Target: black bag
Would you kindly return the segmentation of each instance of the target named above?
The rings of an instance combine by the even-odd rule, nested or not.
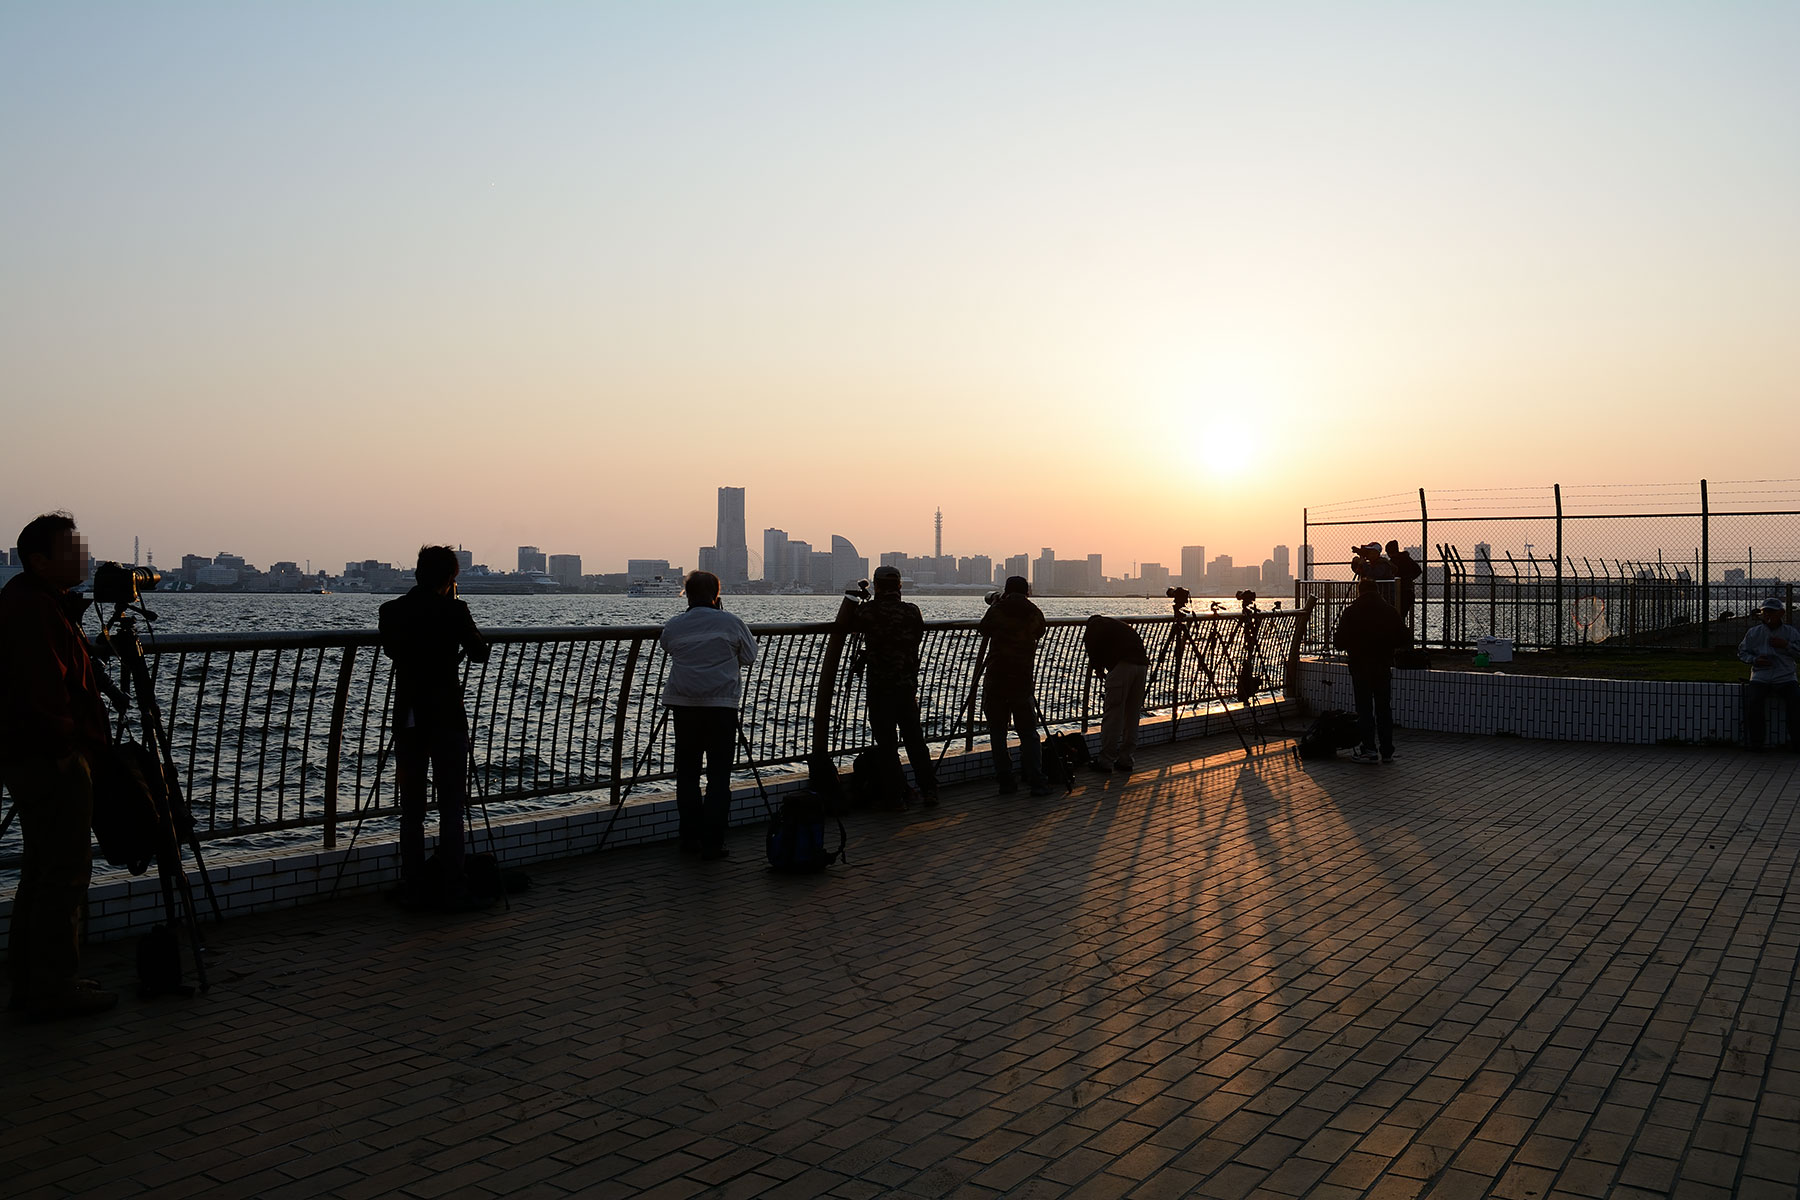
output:
[[[1341,710],[1323,710],[1296,743],[1294,752],[1303,760],[1329,759],[1335,757],[1338,750],[1354,747],[1360,742],[1360,728],[1355,714]]]
[[[92,830],[107,863],[125,868],[133,875],[142,875],[156,856],[160,840],[159,811],[166,795],[161,767],[142,744],[125,742],[102,749],[91,756],[93,779]]]
[[[885,755],[879,748],[870,748],[858,754],[852,763],[852,787],[858,804],[871,811],[901,811],[907,807],[907,798],[901,783],[904,777],[900,771],[897,756]]]
[[[1078,732],[1052,733],[1046,732],[1041,751],[1042,767],[1046,776],[1052,783],[1064,786],[1066,794],[1073,791],[1077,771],[1091,760],[1085,736]]]
[[[771,818],[765,841],[766,856],[772,869],[788,873],[811,873],[821,871],[835,862],[845,861],[846,834],[842,822],[837,820],[838,842],[835,850],[827,850],[827,801],[818,792],[809,788],[784,796],[779,809]]]
[[[147,999],[168,995],[187,997],[193,995],[193,987],[183,984],[179,938],[170,926],[159,923],[137,940],[136,959],[139,998]]]

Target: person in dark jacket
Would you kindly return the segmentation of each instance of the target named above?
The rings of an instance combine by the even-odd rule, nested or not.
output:
[[[1394,652],[1410,643],[1411,635],[1399,613],[1381,597],[1378,580],[1365,576],[1358,580],[1358,596],[1340,615],[1333,644],[1345,653],[1352,682],[1361,741],[1352,761],[1369,763],[1390,761],[1394,758],[1393,727],[1391,712],[1391,666]]]
[[[1029,583],[1023,576],[1008,577],[1002,596],[992,603],[980,622],[979,631],[988,641],[983,700],[997,782],[1002,795],[1016,794],[1017,788],[1006,740],[1009,726],[1019,732],[1021,765],[1032,796],[1047,796],[1051,789],[1041,766],[1034,687],[1034,665],[1037,646],[1047,628],[1042,612],[1029,599]]]
[[[1083,639],[1091,670],[1104,677],[1104,709],[1100,752],[1089,764],[1095,771],[1133,771],[1138,721],[1143,702],[1149,661],[1144,640],[1130,624],[1095,613],[1086,622]]]
[[[8,1011],[22,1011],[35,1020],[100,1013],[116,1005],[116,994],[78,977],[82,912],[91,875],[90,831],[93,805],[93,760],[109,746],[109,729],[98,674],[80,624],[85,603],[70,590],[87,578],[88,548],[68,513],[38,516],[20,532],[17,545],[24,570],[0,589],[0,777],[16,804],[22,839],[21,869],[10,921],[7,959],[11,986]]]
[[[931,808],[939,805],[934,764],[923,733],[918,697],[919,654],[925,628],[919,607],[901,599],[901,572],[893,566],[882,566],[873,575],[874,595],[866,604],[847,597],[839,609],[839,620],[846,628],[863,635],[868,720],[883,770],[889,775],[889,789],[897,807],[905,807],[905,778],[899,762],[898,741],[904,742],[924,807]]]
[[[454,550],[446,546],[422,546],[417,561],[414,586],[408,593],[379,607],[379,627],[383,653],[395,663],[392,721],[400,803],[401,902],[457,910],[483,906],[469,896],[463,871],[469,730],[459,666],[463,658],[485,663],[490,653],[465,602],[455,596],[455,581],[460,569]],[[424,825],[428,799],[427,767],[436,783],[439,814],[437,859],[441,869],[433,886],[425,880]]]

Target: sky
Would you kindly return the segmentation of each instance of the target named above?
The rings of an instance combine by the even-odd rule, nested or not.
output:
[[[1300,538],[1301,506],[1411,490],[1799,476],[1788,440],[1800,355],[1800,5],[1789,3],[706,3],[0,3],[0,528],[54,507],[74,511],[98,556],[129,558],[134,534],[164,563],[219,551],[330,567],[369,557],[408,562],[421,542],[460,543],[499,568],[525,543],[613,572],[631,555],[694,565],[722,485],[744,486],[752,550],[767,525],[822,546],[841,533],[867,554],[930,551],[932,511],[943,508],[947,553],[1102,555],[1109,575],[1197,544],[1252,562]]]

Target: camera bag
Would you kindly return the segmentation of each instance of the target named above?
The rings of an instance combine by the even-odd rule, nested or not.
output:
[[[828,802],[818,791],[809,787],[784,796],[779,808],[771,816],[765,839],[766,856],[772,869],[785,873],[816,873],[836,862],[845,861],[846,831],[841,821],[833,817],[839,831],[836,850],[827,850]]]
[[[92,830],[103,857],[111,865],[125,868],[133,875],[142,875],[158,853],[160,803],[164,793],[161,767],[142,744],[129,741],[109,746],[92,756],[93,788]]]

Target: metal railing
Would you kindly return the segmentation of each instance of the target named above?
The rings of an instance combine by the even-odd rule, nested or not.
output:
[[[1422,644],[1466,649],[1485,636],[1509,638],[1522,649],[1559,649],[1574,646],[1705,648],[1736,643],[1753,609],[1767,596],[1791,599],[1800,565],[1800,480],[1716,482],[1696,484],[1551,486],[1480,492],[1403,493],[1303,510],[1302,577],[1296,584],[1296,601],[1315,600],[1319,614],[1308,630],[1308,649],[1329,648],[1337,615],[1350,596],[1349,547],[1371,541],[1412,546],[1425,572],[1418,582],[1413,626]],[[1329,553],[1313,555],[1313,539],[1327,540]]]
[[[204,840],[316,826],[325,848],[333,848],[345,823],[396,812],[392,765],[383,754],[394,677],[374,631],[274,634],[164,635],[145,648],[183,789]],[[633,786],[673,779],[673,732],[657,704],[669,665],[655,626],[489,630],[490,660],[468,666],[465,681],[474,763],[471,792],[510,811],[541,806],[556,796],[604,794],[616,802]],[[868,745],[862,677],[853,667],[860,638],[828,624],[754,625],[760,652],[745,677],[742,724],[752,755],[738,769],[803,763],[816,752],[842,759]],[[1305,612],[1193,615],[1193,638],[1175,639],[1173,618],[1127,618],[1145,637],[1154,664],[1145,706],[1155,711],[1214,704],[1253,675],[1257,703],[1278,699],[1292,674]],[[975,690],[980,636],[975,622],[928,622],[921,650],[920,701],[927,738],[936,745],[960,739],[966,751],[987,740]],[[1081,620],[1051,620],[1037,658],[1037,700],[1052,725],[1097,723],[1102,701],[1087,672]]]

